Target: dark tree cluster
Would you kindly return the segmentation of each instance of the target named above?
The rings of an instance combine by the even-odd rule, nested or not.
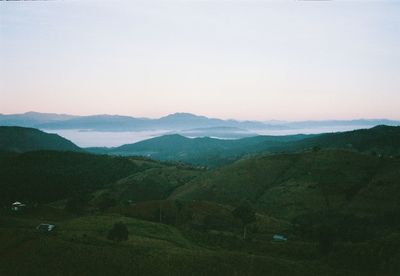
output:
[[[255,211],[252,207],[249,202],[243,202],[242,204],[232,211],[233,216],[241,220],[243,227],[243,238],[245,241],[247,233],[247,228],[248,224],[249,224],[256,221]]]
[[[109,230],[107,237],[110,240],[112,240],[116,242],[120,242],[123,241],[128,240],[129,234],[128,230],[125,224],[121,222],[119,222],[114,224],[113,228]]]

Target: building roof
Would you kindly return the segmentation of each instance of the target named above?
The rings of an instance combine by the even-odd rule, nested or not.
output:
[[[36,229],[42,231],[48,231],[48,232],[52,231],[55,227],[55,225],[51,224],[41,224],[37,226]]]
[[[285,236],[277,234],[276,234],[274,235],[273,236],[274,241],[275,240],[279,240],[286,241],[287,239]]]

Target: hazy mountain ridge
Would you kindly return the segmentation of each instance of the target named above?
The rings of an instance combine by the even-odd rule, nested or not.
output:
[[[42,113],[30,111],[22,114],[0,114],[0,126],[12,126],[33,127],[37,127],[38,125],[53,122],[63,121],[75,118],[78,116],[62,114],[46,113]]]
[[[226,120],[211,118],[196,115],[188,113],[177,113],[168,115],[159,119],[137,118],[129,116],[111,115],[72,116],[53,114],[43,114],[43,119],[37,119],[39,113],[28,112],[23,114],[0,115],[0,125],[20,125],[44,129],[84,129],[102,131],[132,131],[160,129],[173,130],[180,130],[190,128],[225,127],[239,127],[252,129],[279,128],[279,126],[269,125],[261,122],[253,121],[248,121]]]
[[[97,131],[137,131],[161,129],[170,130],[184,130],[200,128],[225,127],[239,128],[250,131],[263,130],[268,130],[273,131],[303,129],[319,127],[333,127],[344,126],[357,128],[364,127],[371,127],[382,124],[391,125],[400,125],[400,121],[381,119],[336,120],[308,121],[289,122],[287,121],[253,121],[225,120],[196,115],[189,113],[175,113],[157,119],[139,118],[129,116],[113,115],[100,115],[80,116],[60,114],[30,112],[22,114],[10,114],[8,115],[0,114],[0,125],[32,127],[42,129],[50,129],[54,130],[61,129],[83,129]]]
[[[299,128],[321,127],[338,126],[348,126],[367,127],[371,127],[379,125],[398,126],[400,125],[400,121],[395,120],[383,119],[355,119],[351,120],[320,120],[316,121],[312,120],[306,121],[301,121],[281,123],[290,127]]]

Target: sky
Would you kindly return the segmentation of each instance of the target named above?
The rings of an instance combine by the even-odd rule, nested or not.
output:
[[[177,112],[187,112],[214,117],[244,120],[310,120],[376,118],[400,119],[400,1],[224,1],[220,0],[210,1],[69,1],[0,1],[0,113],[21,113],[29,111],[64,113],[80,115],[99,114],[116,114],[155,118]]]

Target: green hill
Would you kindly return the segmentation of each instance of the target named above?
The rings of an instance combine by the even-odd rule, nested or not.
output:
[[[309,136],[305,135],[275,136],[258,136],[233,140],[225,140],[206,137],[200,138],[189,138],[176,134],[172,135],[167,135],[150,139],[133,144],[129,144],[114,148],[109,149],[101,148],[88,148],[87,150],[94,153],[110,154],[126,156],[133,155],[147,156],[159,160],[166,160],[183,162],[208,167],[214,167],[229,163],[247,154],[253,154],[265,151],[269,148],[283,143],[297,141]]]
[[[319,242],[320,249],[327,243],[329,248],[335,244],[336,248],[330,249],[331,253],[329,260],[341,267],[352,267],[364,274],[378,275],[383,274],[396,275],[395,272],[389,273],[389,266],[394,272],[400,270],[395,259],[400,257],[395,244],[399,244],[400,214],[400,206],[398,198],[400,197],[400,160],[388,157],[380,157],[348,151],[330,150],[292,154],[267,155],[240,160],[235,163],[207,173],[180,187],[171,195],[170,200],[201,200],[236,206],[246,200],[261,213],[292,224],[292,228],[287,232],[295,239],[310,242]],[[385,261],[391,264],[385,267]],[[378,255],[381,249],[384,254]],[[346,256],[351,256],[351,262]]]
[[[289,152],[306,150],[315,147],[333,149],[343,149],[366,153],[379,154],[389,156],[396,156],[400,155],[400,126],[389,126],[382,125],[367,129],[361,129],[347,132],[329,133],[323,134],[308,138],[288,144],[278,145],[270,150],[273,152]]]
[[[56,134],[52,134],[46,133],[37,129],[20,127],[16,127],[0,126],[0,150],[6,151],[23,152],[39,150],[73,151],[84,151],[68,140]]]
[[[400,177],[400,160],[391,158],[383,158],[346,151],[326,150],[327,151],[262,156],[241,160],[233,164],[208,173],[177,189],[171,198],[205,200],[235,205],[244,200],[249,200],[259,210],[280,218],[287,218],[292,219],[308,213],[334,209],[341,212],[362,215],[379,215],[396,210],[400,210],[397,199],[400,195],[400,187],[397,182]]]
[[[112,183],[133,173],[144,170],[152,166],[152,162],[145,162],[141,160],[136,161],[125,158],[108,156],[102,156],[73,152],[41,151],[34,151],[19,154],[13,153],[0,154],[0,201],[5,203],[15,201],[51,202],[72,196],[90,192]]]
[[[249,156],[264,153],[276,154],[277,153],[288,153],[308,151],[312,149],[342,149],[379,155],[392,156],[396,156],[400,155],[400,127],[382,126],[378,126],[373,128],[345,132],[331,133],[316,135],[261,136],[257,136],[233,140],[225,140],[206,137],[198,138],[188,138],[177,134],[158,137],[139,142],[133,144],[129,144],[114,148],[86,148],[87,151],[98,154],[108,154],[126,156],[146,156],[158,160],[165,160],[181,162],[212,168],[217,167],[231,163],[245,156]]]
[[[204,171],[184,166],[168,165],[157,167],[153,167],[148,169],[131,175],[118,181],[113,185],[103,191],[119,201],[130,201],[135,202],[166,199],[176,188],[181,186],[202,174]]]

